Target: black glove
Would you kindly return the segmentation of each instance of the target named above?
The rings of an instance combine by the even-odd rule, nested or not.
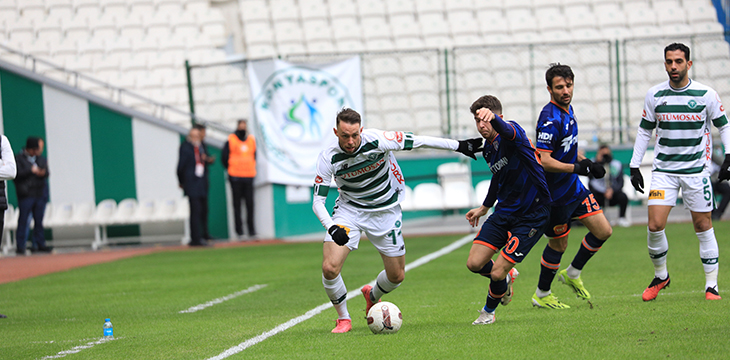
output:
[[[474,139],[460,140],[458,141],[459,145],[456,151],[465,155],[472,158],[472,159],[476,160],[475,153],[482,151],[483,138],[472,138]]]
[[[574,164],[573,174],[574,173],[575,173],[579,175],[587,175],[590,173],[593,162],[589,159],[584,159]]]
[[[730,154],[726,154],[723,162],[720,168],[719,177],[719,181],[726,180],[730,180]]]
[[[348,234],[349,230],[342,226],[338,225],[332,225],[328,230],[328,232],[331,236],[335,243],[340,246],[344,246],[349,240],[349,236]]]
[[[597,179],[603,178],[605,176],[606,172],[605,168],[604,168],[603,164],[597,163],[592,163],[590,167],[590,172],[593,177]]]
[[[639,169],[640,168],[630,168],[630,177],[631,183],[636,190],[637,191],[643,194],[644,182],[643,177]]]

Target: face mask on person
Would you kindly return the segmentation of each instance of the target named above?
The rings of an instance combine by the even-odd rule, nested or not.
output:
[[[611,154],[605,154],[603,157],[603,162],[606,163],[610,163],[613,159]]]
[[[245,130],[237,130],[236,129],[235,134],[241,141],[245,140],[247,133],[247,131]]]
[[[191,141],[191,144],[195,147],[199,147],[201,145],[201,141]]]

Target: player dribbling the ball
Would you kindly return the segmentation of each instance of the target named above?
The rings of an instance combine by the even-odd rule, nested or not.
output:
[[[343,333],[351,330],[351,320],[347,307],[347,289],[340,274],[345,261],[350,252],[358,248],[361,233],[365,233],[382,257],[384,268],[378,275],[375,287],[365,286],[361,290],[366,300],[366,313],[384,295],[396,289],[405,277],[405,246],[401,230],[402,218],[400,203],[403,199],[405,186],[403,176],[393,152],[423,147],[457,151],[473,158],[481,145],[483,139],[457,140],[425,136],[416,136],[408,133],[361,128],[361,116],[353,109],[343,109],[337,115],[335,133],[338,141],[325,148],[319,155],[314,185],[313,210],[327,231],[323,246],[322,281],[327,294],[338,313],[338,318],[333,333]],[[333,176],[340,192],[331,216],[324,205]]]

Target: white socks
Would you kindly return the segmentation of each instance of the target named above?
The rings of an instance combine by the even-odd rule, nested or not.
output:
[[[668,275],[666,264],[668,244],[664,229],[660,231],[654,232],[648,231],[648,235],[647,244],[650,258],[655,268],[655,277],[662,279],[666,279]]]
[[[540,298],[542,298],[551,294],[551,290],[545,291],[542,290],[538,288],[536,290],[536,295]]]
[[[372,290],[371,295],[373,302],[377,302],[384,294],[389,293],[398,287],[401,283],[393,283],[388,280],[387,275],[385,270],[382,270],[379,274],[377,278],[376,284]]]
[[[322,275],[322,281],[326,292],[334,307],[338,313],[338,319],[350,319],[346,301],[347,295],[347,290],[343,280],[339,274],[335,279],[329,280]]]
[[[718,263],[719,251],[713,228],[706,231],[696,233],[699,240],[699,252],[700,256],[706,276],[706,284],[705,288],[709,287],[717,289],[717,277],[719,265]]]
[[[580,278],[581,270],[575,268],[571,265],[569,265],[569,266],[566,270],[567,274],[570,279],[577,279],[579,276]]]

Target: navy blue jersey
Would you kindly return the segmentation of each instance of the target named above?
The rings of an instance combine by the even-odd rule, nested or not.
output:
[[[536,145],[538,150],[550,151],[552,157],[563,163],[573,164],[577,162],[578,148],[578,125],[571,105],[568,111],[551,101],[542,110],[539,116],[536,129],[537,139]],[[563,205],[573,202],[585,189],[577,174],[545,172],[545,176],[549,187],[553,202],[553,206],[558,205]]]
[[[551,203],[551,199],[543,169],[536,154],[536,150],[524,130],[515,121],[506,122],[496,115],[490,124],[499,134],[492,140],[487,139],[484,146],[483,155],[488,164],[493,175],[489,192],[484,202],[485,206],[489,207],[493,205],[495,191],[498,202],[494,212],[508,215],[522,215],[529,214],[545,205]]]

